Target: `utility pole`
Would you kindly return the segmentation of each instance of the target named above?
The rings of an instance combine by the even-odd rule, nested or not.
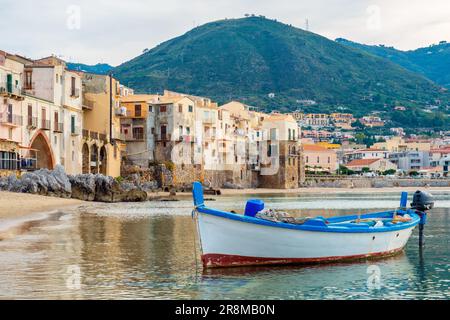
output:
[[[112,131],[113,105],[113,75],[112,70],[109,74],[110,86],[110,113],[109,124],[110,138],[110,142],[113,146],[115,141],[114,142]]]

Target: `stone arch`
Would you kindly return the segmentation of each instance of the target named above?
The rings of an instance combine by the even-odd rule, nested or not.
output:
[[[40,130],[36,132],[30,143],[30,147],[37,150],[37,168],[39,169],[43,168],[52,169],[55,167],[55,161],[54,154],[52,149],[51,144],[47,136]]]
[[[90,150],[90,172],[97,175],[99,167],[98,166],[98,147],[95,143],[91,145]]]
[[[82,149],[82,173],[85,174],[90,173],[90,158],[89,147],[87,143],[84,143]]]
[[[105,145],[100,148],[99,159],[99,173],[106,175],[107,171],[107,153]]]

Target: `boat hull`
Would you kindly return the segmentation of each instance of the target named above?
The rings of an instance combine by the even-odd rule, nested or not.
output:
[[[198,213],[198,225],[202,249],[202,260],[204,267],[229,267],[233,266],[299,264],[321,263],[362,259],[373,258],[393,255],[401,252],[409,239],[415,226],[411,226],[405,229],[382,232],[368,232],[352,233],[312,231],[282,228],[240,221],[204,213]]]

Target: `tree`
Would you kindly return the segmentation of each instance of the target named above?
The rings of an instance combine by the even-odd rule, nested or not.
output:
[[[361,171],[364,173],[368,173],[372,171],[371,170],[369,167],[363,167]]]
[[[396,170],[394,169],[390,169],[385,171],[384,170],[383,175],[392,175],[396,173]]]
[[[338,170],[338,174],[347,175],[351,175],[355,173],[354,171],[349,169],[346,167],[342,165],[340,165]]]

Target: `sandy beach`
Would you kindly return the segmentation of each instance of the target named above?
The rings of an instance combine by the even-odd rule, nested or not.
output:
[[[4,219],[19,218],[36,213],[41,213],[53,211],[86,203],[82,201],[74,199],[67,199],[20,193],[15,193],[0,191],[0,221]]]

